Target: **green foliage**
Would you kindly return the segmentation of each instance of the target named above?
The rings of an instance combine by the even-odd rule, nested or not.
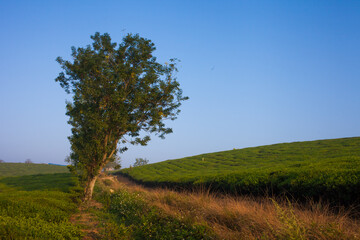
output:
[[[40,190],[63,191],[68,191],[72,187],[76,187],[76,179],[69,173],[57,173],[55,174],[46,174],[30,175],[14,177],[8,177],[0,179],[0,184],[2,183],[8,186],[13,187],[19,190],[28,191]]]
[[[293,207],[288,199],[288,207],[286,208],[281,207],[275,200],[272,200],[274,205],[276,209],[277,215],[282,225],[282,229],[279,230],[279,232],[274,232],[278,239],[300,240],[303,240],[307,239],[306,236],[306,229],[296,216],[294,213]]]
[[[148,164],[149,160],[141,158],[136,158],[136,160],[133,166],[135,167],[140,166],[142,166]]]
[[[91,38],[94,42],[85,48],[78,48],[72,47],[72,62],[66,61],[59,57],[57,59],[63,70],[56,79],[67,93],[73,93],[73,103],[67,103],[67,114],[70,118],[68,122],[72,127],[72,134],[69,138],[72,152],[70,158],[72,164],[77,171],[71,171],[80,174],[87,183],[85,197],[91,197],[93,183],[103,167],[117,152],[118,143],[125,144],[128,140],[132,144],[146,145],[150,139],[150,135],[140,138],[140,131],[157,134],[163,138],[165,134],[172,133],[171,129],[165,127],[164,120],[169,119],[174,120],[178,114],[181,102],[188,98],[182,96],[182,92],[174,75],[176,71],[176,60],[171,59],[169,64],[159,64],[153,54],[155,48],[154,44],[149,40],[136,35],[128,34],[119,45],[112,42],[108,33],[102,35],[96,33]],[[120,152],[126,151],[127,147],[121,147]]]
[[[184,221],[167,215],[163,213],[157,208],[149,206],[139,193],[131,193],[123,190],[113,194],[105,193],[107,192],[98,193],[97,199],[103,203],[109,213],[116,218],[117,225],[111,227],[110,232],[113,232],[110,239],[152,239],[156,240],[187,239],[212,239],[212,235],[207,227],[203,225],[193,225]],[[117,236],[114,232],[114,228],[119,231]]]
[[[69,218],[77,210],[77,204],[74,200],[79,199],[79,192],[76,179],[67,172],[62,174],[52,174],[28,176],[8,177],[0,179],[0,239],[81,239],[82,235],[78,227],[69,222]]]
[[[53,165],[43,164],[36,164],[14,163],[1,163],[0,166],[0,177],[11,176],[29,175],[40,174],[61,173],[67,173],[70,171],[64,166]]]
[[[109,186],[113,183],[112,180],[108,179],[105,179],[104,182],[105,186]]]
[[[354,239],[351,237],[347,236],[343,229],[339,228],[334,222],[328,222],[321,225],[317,224],[313,222],[310,227],[306,226],[306,223],[300,220],[300,219],[295,213],[294,208],[290,201],[287,198],[287,206],[278,204],[273,198],[272,201],[276,210],[277,218],[280,222],[280,227],[277,229],[273,229],[269,223],[269,226],[276,239],[302,240],[309,239],[334,239],[338,240],[343,239]]]
[[[279,144],[206,154],[175,160],[170,160],[136,168],[122,169],[120,173],[129,176],[135,180],[146,184],[184,187],[203,186],[222,191],[233,193],[250,193],[255,195],[272,194],[281,194],[285,193],[299,199],[311,198],[327,200],[337,203],[346,204],[353,204],[360,199],[360,137],[348,138]]]

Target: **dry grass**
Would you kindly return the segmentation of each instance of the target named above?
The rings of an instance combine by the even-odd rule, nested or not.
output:
[[[206,191],[198,191],[190,193],[182,193],[164,189],[150,189],[142,187],[131,182],[125,178],[119,177],[117,182],[115,178],[112,179],[113,183],[109,187],[115,190],[121,188],[125,188],[129,191],[141,192],[149,203],[161,209],[168,214],[192,223],[204,223],[209,226],[220,239],[322,239],[326,240],[331,239],[360,239],[360,222],[356,219],[352,219],[345,213],[334,214],[327,206],[322,206],[318,204],[310,204],[306,207],[301,207],[288,201],[277,201],[268,198],[258,199],[254,199],[246,197],[238,197],[219,195],[215,195]]]

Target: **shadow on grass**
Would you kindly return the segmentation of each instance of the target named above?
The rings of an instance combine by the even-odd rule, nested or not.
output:
[[[70,188],[76,186],[75,176],[74,178],[70,173],[57,173],[53,174],[44,174],[30,175],[15,177],[6,177],[0,179],[0,184],[4,184],[8,187],[17,188],[15,189],[25,191],[46,190],[59,191],[68,192]]]

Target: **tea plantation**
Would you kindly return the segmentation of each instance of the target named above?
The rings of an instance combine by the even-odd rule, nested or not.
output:
[[[336,204],[343,204],[347,205],[359,203],[360,195],[360,137],[348,138],[302,142],[286,143],[205,154],[136,167],[124,169],[118,173],[129,177],[138,182],[151,186],[163,186],[183,188],[191,188],[195,186],[200,186],[232,194],[273,195],[285,194],[295,198],[304,200],[309,198],[326,200]]]
[[[73,225],[69,220],[70,216],[77,210],[79,193],[80,190],[77,183],[77,179],[73,177],[70,173],[60,173],[42,174],[18,176],[22,174],[52,172],[67,171],[66,167],[35,164],[22,164],[0,163],[0,239],[82,239],[82,234],[78,226]]]
[[[15,163],[0,163],[0,177],[9,176],[17,176],[30,175],[39,174],[60,173],[68,173],[69,171],[67,167],[65,166],[54,165],[46,164],[35,164]]]

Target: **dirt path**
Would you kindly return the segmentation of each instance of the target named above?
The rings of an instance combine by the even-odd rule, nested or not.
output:
[[[110,191],[112,192],[120,189],[125,187],[125,188],[134,190],[138,190],[142,191],[146,190],[149,191],[153,189],[149,188],[148,188],[138,184],[128,178],[118,175],[104,175],[106,176],[102,176],[101,179],[102,181],[109,180],[111,181],[111,184],[107,185],[110,187]]]
[[[84,236],[83,240],[93,240],[102,239],[101,232],[102,227],[99,219],[96,215],[96,211],[97,212],[101,211],[103,207],[102,204],[92,199],[88,204],[80,206],[78,212],[73,215],[70,219],[71,222],[77,225],[80,225],[81,229],[85,236]],[[136,188],[137,184],[126,178],[121,176],[101,175],[97,180],[104,182],[110,179],[111,183],[109,185],[111,193],[126,186],[127,187]]]
[[[134,187],[139,185],[137,184],[129,179],[129,178],[124,177],[120,175],[115,176],[117,177],[114,176],[115,180],[117,180],[117,181],[122,183],[129,187]]]
[[[91,240],[100,239],[101,237],[99,233],[100,231],[99,222],[98,217],[94,214],[94,210],[98,211],[102,209],[102,207],[101,203],[99,203],[93,200],[91,200],[88,204],[79,206],[79,212],[75,213],[71,218],[70,221],[75,224],[81,226],[81,230],[84,234],[85,235],[83,239],[86,240]]]

